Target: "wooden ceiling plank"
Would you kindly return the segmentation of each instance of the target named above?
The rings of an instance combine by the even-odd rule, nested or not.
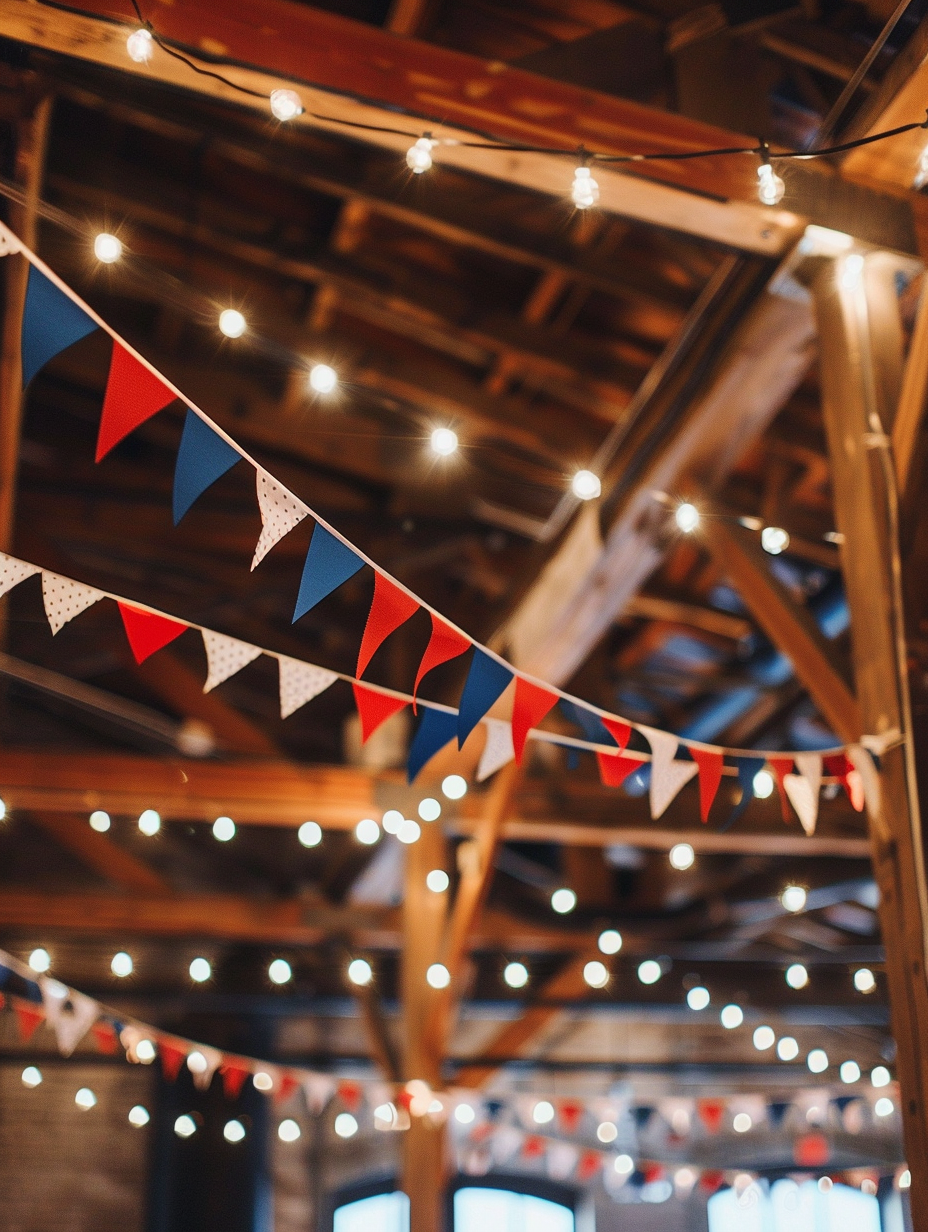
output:
[[[74,854],[87,866],[114,884],[144,895],[171,895],[173,889],[164,878],[144,862],[122,848],[104,833],[99,833],[91,829],[85,815],[37,810],[29,813],[29,819],[48,833],[59,843]]]

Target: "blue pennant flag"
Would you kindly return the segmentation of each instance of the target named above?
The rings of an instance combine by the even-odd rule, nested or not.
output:
[[[175,527],[203,492],[238,462],[242,456],[203,420],[188,408],[175,468],[173,492],[173,520]]]
[[[458,743],[461,748],[468,736],[513,679],[513,673],[475,646],[473,657],[461,699],[458,724]]]
[[[779,1129],[783,1122],[790,1107],[789,1102],[773,1102],[768,1104],[767,1111],[768,1119],[773,1129]]]
[[[728,831],[741,816],[754,796],[754,777],[766,764],[765,758],[741,758],[737,759],[738,782],[741,789],[741,798],[721,827],[721,831]]]
[[[408,782],[412,784],[424,766],[434,754],[454,739],[457,733],[458,717],[456,713],[450,713],[425,707],[423,715],[410,749],[407,768]]]
[[[561,698],[558,703],[562,711],[568,719],[581,729],[584,737],[591,742],[608,746],[617,746],[617,742],[601,721],[598,715],[582,706],[565,698]]]
[[[30,265],[23,313],[21,334],[22,380],[24,389],[37,372],[53,357],[98,327],[92,318],[46,276]]]
[[[305,561],[293,621],[294,622],[359,571],[365,562],[349,548],[317,522]]]

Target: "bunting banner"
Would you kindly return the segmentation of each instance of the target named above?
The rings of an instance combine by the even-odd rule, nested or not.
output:
[[[202,691],[208,693],[241,670],[262,653],[260,647],[203,628],[202,635],[208,666],[208,675]]]
[[[0,552],[0,597],[17,586],[25,579],[41,572],[38,567],[19,560]]]
[[[279,689],[281,718],[286,718],[314,698],[326,690],[339,678],[337,674],[317,666],[281,655],[278,659],[279,663]]]
[[[698,767],[700,800],[700,812],[701,820],[704,824],[708,822],[708,818],[720,784],[724,765],[724,759],[721,753],[703,748],[688,746],[690,754]]]
[[[506,689],[514,677],[513,673],[475,644],[471,664],[459,705],[458,745],[460,749],[472,731]]]
[[[172,508],[174,526],[178,524],[196,501],[207,489],[241,460],[241,454],[188,407],[176,461],[173,487]]]
[[[42,978],[39,982],[47,1022],[55,1034],[59,1050],[63,1056],[71,1056],[78,1044],[90,1030],[100,1014],[100,1006],[96,1001],[49,978]]]
[[[119,602],[118,606],[128,640],[137,663],[140,664],[157,651],[167,645],[181,635],[190,626],[186,624],[153,612],[141,609],[124,602]]]
[[[407,699],[388,694],[355,682],[353,689],[357,709],[361,722],[362,744],[366,742],[384,722],[409,704]]]
[[[513,745],[512,728],[510,723],[494,718],[485,718],[483,722],[486,730],[486,738],[475,776],[477,782],[483,782],[515,758],[515,751]]]
[[[112,448],[137,428],[176,399],[176,395],[162,379],[118,341],[114,340],[107,384],[98,432],[95,460],[98,464]]]
[[[739,801],[732,810],[721,829],[727,832],[743,814],[754,797],[754,781],[758,772],[763,769],[766,763],[765,757],[742,757],[736,762],[738,780],[741,793]]]
[[[656,820],[660,818],[685,784],[698,772],[697,762],[676,760],[676,754],[680,746],[678,738],[670,734],[648,727],[642,727],[642,731],[651,746],[652,754],[650,789],[650,805],[652,818]]]
[[[365,627],[359,652],[356,671],[357,678],[362,678],[374,654],[387,637],[412,617],[419,608],[419,603],[379,571],[375,571],[375,583],[373,599]]]
[[[251,567],[252,572],[273,547],[308,516],[308,510],[290,493],[265,472],[256,470],[256,494],[262,521],[262,531],[256,547]]]
[[[365,562],[339,539],[317,521],[305,561],[293,619],[294,623],[363,568]]]
[[[63,291],[32,263],[29,270],[22,321],[21,338],[22,384],[24,389],[43,366],[55,356],[98,328],[97,324],[76,300]]]
[[[424,711],[410,749],[407,768],[408,781],[411,785],[431,758],[454,739],[457,733],[458,715],[453,711],[445,711],[431,708]]]
[[[616,788],[620,786],[631,773],[642,768],[643,763],[635,758],[621,756],[621,754],[598,751],[596,755],[601,781],[604,786]]]
[[[69,579],[47,571],[42,571],[42,589],[44,610],[53,635],[57,634],[69,621],[105,597],[104,593],[93,587],[75,582]]]
[[[415,711],[419,685],[426,674],[434,668],[463,654],[472,646],[471,641],[436,614],[431,612],[432,630],[429,642],[421,660],[414,684],[413,693],[413,706]]]
[[[511,727],[515,759],[520,765],[529,731],[546,716],[558,701],[558,695],[517,675],[516,679]]]

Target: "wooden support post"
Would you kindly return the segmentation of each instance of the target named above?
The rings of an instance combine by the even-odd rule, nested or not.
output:
[[[435,1090],[441,1085],[441,1049],[432,1027],[432,1005],[437,992],[429,986],[426,976],[429,967],[438,961],[446,913],[446,894],[435,894],[427,888],[426,879],[429,870],[445,868],[447,858],[445,838],[438,824],[423,825],[420,840],[406,849],[406,869],[403,911],[402,1010],[404,1056],[403,1064],[405,1080],[422,1080]],[[443,1129],[425,1116],[412,1115],[410,1128],[403,1136],[403,1163],[402,1186],[410,1201],[410,1232],[440,1232],[442,1224],[445,1153]]]
[[[887,741],[881,757],[881,799],[868,799],[873,865],[881,895],[880,914],[902,1099],[904,1141],[912,1176],[911,1199],[914,1228],[928,1229],[928,1099],[928,985],[925,966],[928,901],[909,703],[895,510],[894,471],[886,437],[893,413],[879,351],[896,333],[890,316],[899,309],[884,296],[872,295],[866,266],[887,256],[850,253],[837,259],[820,260],[809,274],[818,317],[823,408],[830,454],[837,529],[843,534],[842,562],[850,610],[855,678],[864,731]]]

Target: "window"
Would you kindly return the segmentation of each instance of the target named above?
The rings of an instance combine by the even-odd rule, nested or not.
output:
[[[835,1185],[829,1190],[823,1191],[811,1180],[799,1185],[788,1179],[774,1182],[769,1191],[755,1183],[740,1195],[730,1188],[713,1195],[708,1204],[709,1232],[833,1232],[834,1228],[851,1229],[855,1232],[881,1232],[879,1207],[876,1197],[842,1185]]]
[[[409,1201],[403,1192],[377,1194],[339,1206],[334,1213],[333,1232],[409,1232]]]
[[[575,1221],[573,1211],[563,1204],[545,1198],[504,1189],[471,1187],[457,1189],[454,1195],[454,1232],[522,1232],[575,1232]]]

